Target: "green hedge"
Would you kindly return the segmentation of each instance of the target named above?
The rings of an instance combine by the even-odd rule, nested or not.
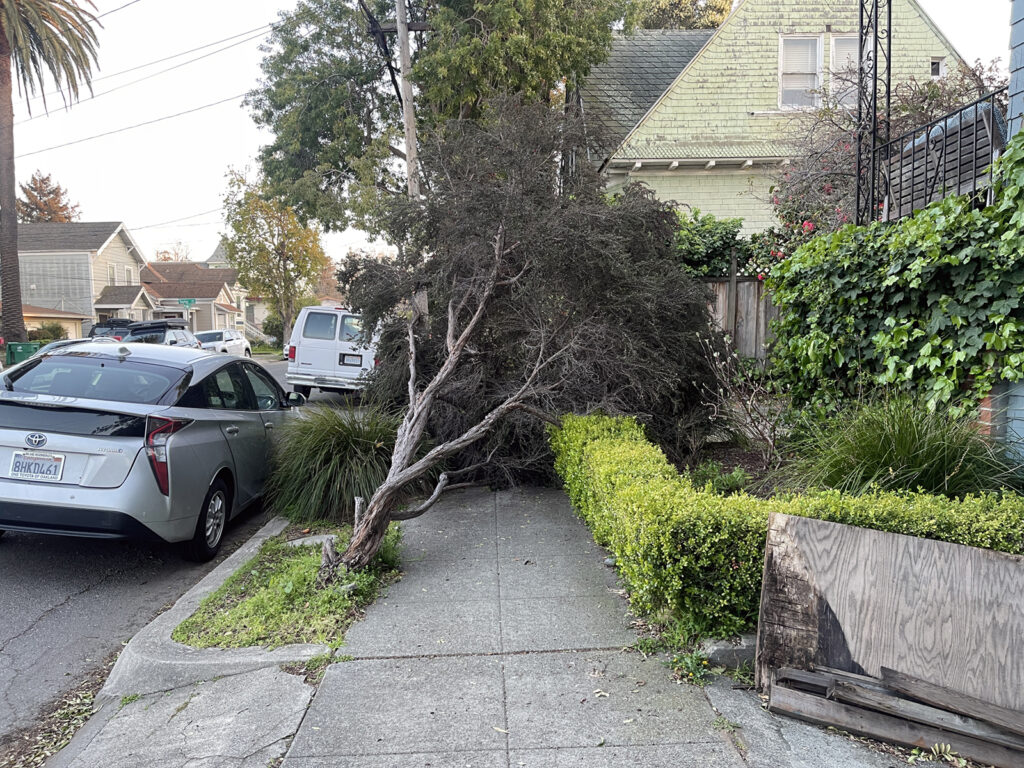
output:
[[[779,512],[1014,553],[1024,553],[1024,499],[1014,495],[982,495],[956,500],[916,493],[877,492],[860,496],[829,492],[764,500],[742,493],[723,497],[707,489],[698,489],[673,469],[659,448],[646,441],[641,427],[631,418],[595,416],[566,416],[562,427],[550,433],[556,468],[578,513],[592,529],[596,540],[614,553],[620,573],[629,589],[634,608],[643,615],[663,611],[697,617],[712,635],[727,636],[754,628],[757,619],[768,515]]]

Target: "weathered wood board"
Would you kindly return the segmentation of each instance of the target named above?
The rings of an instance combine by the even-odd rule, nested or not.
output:
[[[763,281],[747,277],[738,277],[735,283],[735,308],[730,305],[730,282],[729,278],[709,279],[705,283],[711,290],[714,298],[710,306],[712,318],[718,327],[732,336],[735,349],[740,356],[762,360],[766,358],[768,345],[771,340],[770,323],[779,313],[770,300],[770,295],[765,289]]]
[[[1024,712],[1024,559],[986,550],[836,524],[813,519],[774,514],[770,517],[758,630],[757,673],[759,684],[767,682],[769,669],[825,667],[879,677],[884,666],[1009,709]]]

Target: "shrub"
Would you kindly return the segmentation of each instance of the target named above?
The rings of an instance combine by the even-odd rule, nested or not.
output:
[[[727,496],[695,488],[688,478],[677,475],[658,448],[645,441],[633,419],[567,416],[551,435],[558,471],[579,514],[594,531],[595,539],[612,550],[636,611],[643,613],[667,612],[692,617],[691,623],[707,627],[710,634],[729,636],[754,627],[757,618],[768,518],[771,512],[805,516],[858,526],[1017,553],[1024,553],[1024,500],[1012,495],[983,494],[958,500],[918,493],[874,491],[858,497],[832,491],[762,500],[743,493]]]
[[[42,322],[38,330],[42,334],[41,338],[52,340],[62,340],[68,338],[68,333],[65,327],[60,322]]]
[[[353,522],[355,497],[369,498],[387,476],[399,418],[371,408],[361,412],[327,406],[308,406],[282,430],[268,487],[268,498],[275,509],[298,521],[316,521]],[[410,493],[425,490],[421,483],[410,488]]]
[[[792,445],[796,458],[781,471],[782,478],[792,488],[831,488],[858,494],[866,492],[871,486],[892,490],[920,491],[953,497],[1022,487],[1019,471],[1000,446],[979,431],[976,421],[970,416],[958,415],[953,408],[941,406],[932,411],[918,400],[905,396],[892,396],[873,402],[860,404],[824,421],[812,422]]]
[[[749,256],[749,243],[739,235],[743,222],[741,218],[719,219],[710,214],[702,215],[699,209],[694,208],[691,212],[679,211],[678,224],[674,243],[679,262],[693,276],[721,277],[730,275],[731,258],[735,251],[739,268],[743,268]]]
[[[949,197],[893,224],[874,223],[863,227],[848,226],[835,233],[813,239],[776,267],[768,283],[780,316],[775,323],[774,366],[788,384],[796,403],[854,398],[878,385],[919,394],[932,406],[958,401],[965,395],[964,407],[985,396],[996,379],[1016,381],[1024,377],[1024,263],[1018,245],[1024,237],[1024,218],[1018,213],[1024,196],[1024,137],[1016,136],[996,165],[996,203],[980,211],[968,197]]]

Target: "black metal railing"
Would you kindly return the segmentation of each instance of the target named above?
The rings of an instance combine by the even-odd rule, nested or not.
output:
[[[871,219],[889,221],[907,216],[931,203],[949,196],[965,194],[988,195],[992,185],[992,164],[1004,147],[1008,133],[1004,107],[1007,89],[1003,87],[989,93],[957,110],[882,145],[874,149],[870,171],[874,188],[873,205],[876,214]]]

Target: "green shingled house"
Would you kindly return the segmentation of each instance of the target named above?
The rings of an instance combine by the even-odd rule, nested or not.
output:
[[[718,30],[642,30],[615,40],[608,60],[592,70],[580,94],[585,120],[600,133],[607,148],[596,159],[607,174],[610,190],[632,180],[647,183],[661,199],[679,201],[720,217],[743,217],[745,232],[759,231],[775,223],[769,200],[770,179],[780,166],[791,161],[798,151],[788,140],[797,111],[815,108],[821,91],[833,85],[832,72],[847,70],[858,54],[858,5],[856,0],[741,0]],[[892,0],[893,82],[940,76],[961,57],[915,0]],[[856,110],[856,95],[850,92],[844,101]]]

